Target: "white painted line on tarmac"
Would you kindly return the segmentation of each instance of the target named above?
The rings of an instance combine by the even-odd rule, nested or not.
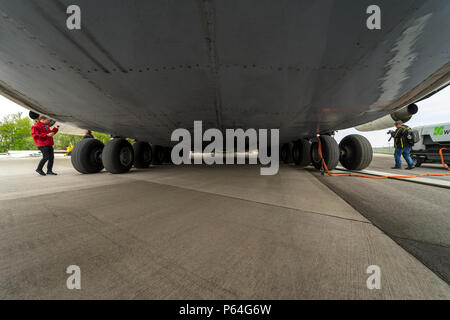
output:
[[[426,177],[408,178],[404,178],[398,177],[400,178],[391,178],[389,179],[400,180],[415,183],[427,185],[444,188],[450,189],[450,181],[443,180],[431,179]],[[355,173],[371,175],[376,176],[401,176],[416,175],[414,172],[410,171],[409,174],[404,174],[385,172],[369,170],[355,171],[349,171],[342,167],[337,167],[336,170],[337,170]]]
[[[374,153],[373,156],[376,157],[387,157],[392,158],[395,156],[392,154],[388,154]]]

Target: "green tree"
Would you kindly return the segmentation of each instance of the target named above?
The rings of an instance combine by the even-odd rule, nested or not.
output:
[[[35,145],[31,136],[31,128],[33,124],[32,120],[26,117],[22,118],[22,113],[18,113],[16,114],[12,114],[4,117],[0,124],[0,152],[6,152],[9,150],[33,150],[37,149]]]
[[[1,122],[0,120],[0,152],[4,153],[10,150],[36,150],[37,148],[34,143],[31,133],[31,128],[34,123],[28,116],[22,117],[22,112],[5,116]],[[65,133],[57,133],[54,137],[54,145],[55,149],[64,150],[71,145],[73,146],[83,138],[82,136],[63,134]],[[106,144],[110,139],[110,135],[103,133],[93,132],[94,137]],[[134,140],[127,139],[132,144]]]
[[[97,132],[93,132],[93,134],[94,138],[95,138],[101,141],[105,144],[111,139],[110,135],[108,134],[101,133]]]
[[[77,142],[81,140],[82,138],[81,136],[71,135],[66,134],[62,133],[57,133],[54,137],[54,149],[65,150],[68,146],[72,145],[74,146]]]
[[[68,146],[72,145],[73,146],[83,138],[82,136],[71,135],[60,133],[59,133],[54,136],[55,148],[57,149],[61,149],[65,150]],[[92,132],[93,135],[95,139],[97,139],[101,141],[105,144],[110,140],[110,135],[102,133],[96,132]]]

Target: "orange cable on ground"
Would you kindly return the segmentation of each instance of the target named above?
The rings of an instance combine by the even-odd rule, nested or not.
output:
[[[348,173],[338,174],[334,174],[329,171],[326,164],[322,154],[321,141],[319,137],[317,137],[318,143],[318,154],[321,159],[323,167],[328,176],[341,176],[356,177],[372,179],[398,179],[417,178],[421,177],[444,176],[449,176],[450,173],[444,174],[424,174],[409,176],[376,176],[357,174]],[[440,148],[439,152],[443,166],[450,171],[450,169],[444,161],[443,151],[448,149],[446,148]]]

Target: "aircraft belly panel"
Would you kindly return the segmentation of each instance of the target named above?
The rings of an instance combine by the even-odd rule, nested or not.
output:
[[[374,31],[366,29],[366,9],[373,1],[311,1],[164,1],[128,1],[122,0],[100,1],[59,1],[1,0],[0,5],[0,90],[25,104],[32,109],[85,128],[162,144],[168,144],[171,132],[180,127],[192,129],[194,120],[203,120],[203,128],[280,128],[281,142],[357,125],[376,119],[399,107],[402,99],[450,61],[450,1],[382,0],[377,3],[382,9],[382,29]],[[70,4],[80,5],[82,12],[82,31],[71,31],[66,28],[66,7]]]

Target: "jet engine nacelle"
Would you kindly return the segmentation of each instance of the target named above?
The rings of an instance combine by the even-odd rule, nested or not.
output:
[[[85,134],[83,129],[81,129],[72,125],[70,125],[66,123],[62,123],[58,122],[59,127],[60,125],[59,132],[61,133],[73,135],[83,136]],[[38,113],[31,111],[29,111],[29,117],[34,120],[38,119],[40,115]],[[51,118],[49,126],[50,125],[51,126],[55,125],[56,121],[52,119]]]
[[[400,120],[405,123],[411,119],[413,115],[418,112],[418,107],[415,103],[396,111],[391,114],[373,121],[356,127],[357,131],[364,131],[362,132],[381,130],[393,127],[395,122]]]

